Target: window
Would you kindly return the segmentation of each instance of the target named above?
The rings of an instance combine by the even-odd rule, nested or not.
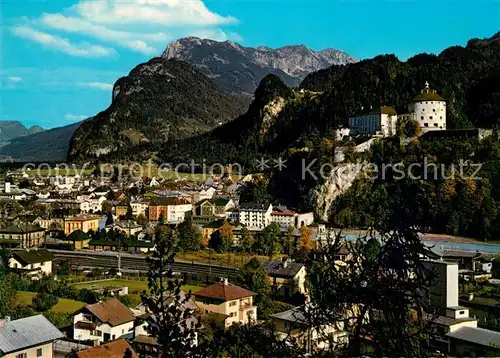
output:
[[[237,305],[237,301],[231,301],[229,304],[230,307],[235,306]]]
[[[16,355],[16,358],[27,358],[27,353],[20,353]]]
[[[429,119],[432,120],[433,118],[433,116],[429,116]]]
[[[434,127],[438,127],[438,123],[434,123]]]
[[[42,357],[42,348],[38,348],[36,354],[37,357]]]
[[[424,123],[424,127],[428,127],[428,123]]]
[[[434,110],[433,108],[433,112],[436,112],[435,108]]]
[[[465,314],[465,311],[460,311],[459,314]]]
[[[424,116],[421,116],[421,120],[424,120]]]

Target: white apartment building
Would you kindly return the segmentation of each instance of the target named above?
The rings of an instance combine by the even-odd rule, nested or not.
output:
[[[361,113],[356,116],[349,118],[350,134],[355,135],[363,134],[370,135],[381,135],[385,137],[397,135],[396,134],[397,111],[392,107],[386,106],[381,106],[366,112]]]
[[[446,309],[446,308],[459,306],[459,285],[458,287],[459,277],[458,266],[456,263],[452,263],[445,261],[438,261],[430,260],[424,262],[424,266],[431,272],[435,272],[436,276],[434,285],[429,288],[429,301],[430,305],[438,309],[444,314]]]
[[[81,201],[82,203],[80,206],[82,212],[97,212],[102,210],[102,204],[106,201],[106,197],[103,195],[99,196],[93,197],[92,198],[88,196],[77,196],[77,200]]]
[[[132,214],[135,216],[143,215],[146,216],[146,211],[149,205],[149,202],[145,201],[131,201],[130,204],[132,210]]]
[[[83,307],[73,318],[73,339],[81,341],[88,340],[96,341],[100,344],[108,341],[117,339],[124,335],[131,333],[134,329],[134,313],[117,299],[113,298],[102,302]]]
[[[240,205],[238,212],[238,217],[239,223],[248,227],[249,228],[264,228],[271,224],[272,221],[271,216],[273,209],[272,204],[245,203]]]
[[[297,213],[290,211],[273,211],[271,214],[271,222],[277,224],[282,227],[287,227],[291,226],[295,228],[296,222]]]
[[[9,259],[9,267],[25,274],[33,279],[37,279],[45,275],[52,275],[52,262],[54,255],[46,249],[33,249],[29,250],[15,251]]]

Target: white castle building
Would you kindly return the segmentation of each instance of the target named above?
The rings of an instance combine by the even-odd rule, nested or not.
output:
[[[362,134],[367,135],[377,135],[385,137],[396,135],[396,123],[399,121],[416,120],[423,133],[430,131],[441,130],[446,130],[446,102],[436,91],[431,89],[427,81],[421,92],[412,99],[407,105],[408,113],[397,114],[396,110],[392,107],[386,106],[381,106],[349,118],[350,135],[357,135]]]
[[[427,81],[423,90],[408,103],[408,111],[412,118],[410,118],[416,120],[423,132],[434,130],[446,130],[446,102],[436,91],[431,89]]]
[[[386,106],[381,106],[370,110],[363,113],[363,112],[356,116],[349,118],[349,126],[351,131],[351,135],[361,134],[374,135],[380,135],[385,137],[397,135],[396,134],[397,111],[392,107]]]

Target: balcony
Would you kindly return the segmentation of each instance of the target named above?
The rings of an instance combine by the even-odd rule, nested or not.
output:
[[[251,309],[253,309],[254,306],[249,303],[250,302],[246,302],[241,304],[240,303],[239,311],[243,311]]]
[[[95,323],[87,321],[78,321],[75,325],[76,327],[80,329],[91,330],[95,330],[97,327]]]

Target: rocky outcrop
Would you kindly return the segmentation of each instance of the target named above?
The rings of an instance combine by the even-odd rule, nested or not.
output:
[[[354,182],[367,167],[369,163],[345,163],[337,166],[331,170],[327,177],[325,177],[323,183],[312,188],[309,194],[311,207],[314,208],[316,217],[327,222],[333,203],[338,196],[343,194],[351,187]]]
[[[356,62],[354,58],[341,51],[333,49],[328,49],[320,51],[314,51],[303,45],[295,46],[287,46],[276,49],[265,47],[244,47],[232,41],[220,42],[192,37],[188,37],[170,43],[162,55],[166,59],[175,58],[182,59],[194,65],[224,88],[236,93],[253,94],[259,83],[267,74],[277,74],[287,86],[296,87],[309,73],[335,65],[341,65]]]

